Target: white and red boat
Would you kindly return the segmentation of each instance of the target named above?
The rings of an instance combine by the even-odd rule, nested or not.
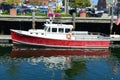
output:
[[[44,26],[45,26],[44,29],[31,29],[27,31],[21,30],[17,30],[11,29],[10,32],[11,30],[11,35],[13,43],[18,43],[22,44],[33,45],[49,47],[53,47],[68,48],[109,48],[110,44],[110,39],[109,37],[99,33],[95,33],[86,31],[71,31],[73,30],[73,26],[72,25],[58,24],[54,24],[51,22],[49,23],[45,23]]]

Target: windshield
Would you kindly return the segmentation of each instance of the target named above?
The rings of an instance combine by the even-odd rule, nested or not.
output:
[[[47,31],[47,27],[45,25],[44,30],[45,31]]]

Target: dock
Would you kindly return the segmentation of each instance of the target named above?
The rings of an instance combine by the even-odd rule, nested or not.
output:
[[[7,44],[12,43],[11,36],[9,35],[0,35],[0,43],[5,44]]]
[[[12,40],[10,35],[0,35],[0,46],[4,47],[5,46],[13,46]]]
[[[106,16],[100,17],[75,17],[75,22],[77,23],[81,22],[79,23],[111,23],[111,16],[110,16],[107,14]],[[0,21],[14,21],[12,22],[17,21],[21,22],[19,21],[25,21],[32,22],[32,16],[16,16],[4,15],[0,15]],[[57,22],[66,23],[71,23],[73,19],[71,18],[73,17],[58,17],[54,18],[55,23],[57,20]],[[49,17],[45,16],[35,16],[35,22],[46,22],[46,19],[49,19]],[[113,19],[114,24],[117,17],[115,15],[113,18]]]
[[[110,41],[113,42],[120,41],[120,38],[111,38]]]
[[[0,40],[11,40],[11,36],[9,35],[0,35]]]

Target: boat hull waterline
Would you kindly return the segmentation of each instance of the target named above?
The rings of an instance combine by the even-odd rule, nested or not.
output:
[[[30,45],[42,46],[49,47],[53,47],[60,48],[58,47],[67,48],[109,48],[110,44],[110,40],[103,40],[101,39],[99,40],[100,39],[96,40],[98,39],[92,40],[73,40],[67,39],[69,40],[54,39],[39,37],[33,36],[22,34],[21,35],[18,31],[18,34],[15,30],[11,30],[11,35],[13,43],[18,43]]]

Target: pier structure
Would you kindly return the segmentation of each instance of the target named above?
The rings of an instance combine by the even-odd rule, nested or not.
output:
[[[75,22],[77,23],[81,22],[80,23],[82,22],[83,23],[111,23],[111,16],[109,16],[105,14],[104,13],[103,17],[77,17],[75,18]],[[32,19],[32,16],[11,16],[7,15],[9,16],[0,16],[0,21],[30,21],[31,23]],[[71,23],[72,21],[72,17],[58,17],[54,19],[55,23],[57,20],[57,22],[66,23]],[[41,16],[43,17],[39,16],[35,16],[35,22],[45,22],[47,18],[48,20],[49,18],[50,17],[45,17]],[[116,17],[117,16],[114,16],[113,21],[115,24]]]

